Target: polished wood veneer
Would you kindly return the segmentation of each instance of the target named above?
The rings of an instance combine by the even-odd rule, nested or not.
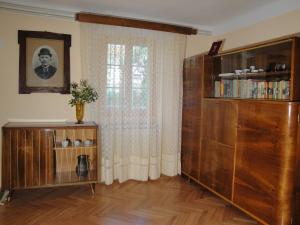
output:
[[[216,101],[208,99],[203,99],[203,108],[201,146],[200,171],[200,182],[211,188],[221,194],[230,200],[232,196],[233,164],[235,151],[236,133],[236,128],[237,108],[235,103],[230,101]]]
[[[30,129],[3,129],[3,145],[2,168],[2,189],[11,189],[11,187],[18,189],[33,186],[44,186],[52,183],[53,181],[54,164],[53,157],[53,151],[51,151],[53,144],[52,132],[48,130]]]
[[[232,191],[233,168],[234,148],[211,140],[207,140],[203,139],[201,143],[201,150],[200,173],[200,182],[204,184],[217,192],[221,194],[228,199],[231,199]]]
[[[290,224],[293,213],[294,185],[295,173],[295,166],[298,117],[298,105],[291,103],[260,103],[250,104],[246,102],[240,102],[238,110],[238,128],[236,164],[235,177],[235,189],[233,202],[239,205],[248,211],[258,216],[269,224]]]
[[[299,190],[299,157],[299,128],[298,123],[299,103],[289,102],[257,101],[213,99],[203,99],[201,139],[199,170],[199,183],[247,213],[263,224],[276,225],[299,225],[300,197]]]
[[[77,124],[73,123],[7,123],[2,129],[3,133],[2,162],[2,190],[10,190],[67,185],[82,183],[97,183],[97,125],[94,123]],[[87,177],[80,177],[76,175],[76,167],[78,163],[77,158],[80,155],[89,155],[89,171]],[[65,139],[70,139],[69,146],[63,148],[61,142]],[[88,139],[93,140],[92,146],[84,146],[83,141]],[[74,146],[75,139],[82,139],[81,146]]]
[[[189,76],[189,86],[183,88],[184,94],[188,93],[189,98],[183,98],[183,121],[182,150],[181,154],[183,167],[182,173],[246,213],[263,225],[300,225],[300,135],[299,116],[300,112],[299,93],[300,66],[299,61],[299,50],[300,40],[297,36],[281,38],[274,43],[270,42],[226,52],[214,57],[203,55],[199,55],[185,59],[190,61],[194,58],[202,57],[203,65],[198,71],[197,76],[190,71],[185,69],[184,79]],[[271,64],[273,60],[290,65],[289,76],[283,79],[290,79],[290,95],[288,100],[264,99],[248,99],[214,98],[214,78],[223,71],[229,72],[234,68],[254,64],[260,66]],[[256,54],[241,63],[240,55],[251,52]],[[185,108],[192,98],[193,108]],[[271,52],[275,47],[279,55]],[[203,85],[198,85],[198,89],[192,88],[198,83]],[[200,119],[200,124],[195,122],[195,118]],[[194,82],[195,77],[202,81]],[[196,157],[193,152],[199,152]]]
[[[236,102],[230,101],[220,101],[213,99],[203,99],[203,104],[202,131],[202,139],[208,139],[213,140],[219,143],[233,147],[234,147],[236,140],[236,131],[237,121],[236,123],[237,115],[237,106]],[[226,132],[223,131],[226,130]]]
[[[184,62],[183,90],[183,106],[182,115],[183,113],[182,122],[182,149],[184,149],[181,156],[182,160],[182,171],[183,171],[198,180],[199,175],[200,146],[200,142],[201,106],[201,99],[203,94],[202,91],[203,82],[200,71],[203,71],[204,67],[203,56],[198,56],[193,58],[187,59]]]

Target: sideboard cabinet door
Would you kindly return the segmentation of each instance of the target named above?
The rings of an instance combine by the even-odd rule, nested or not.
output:
[[[53,130],[49,129],[23,128],[22,129],[16,128],[5,128],[3,131],[3,144],[2,177],[2,189],[18,189],[37,186],[43,186],[53,184]]]
[[[286,225],[291,223],[293,208],[292,204],[294,189],[294,177],[296,157],[297,125],[298,106],[294,103],[266,102],[241,102],[238,103],[238,123],[237,142],[236,163],[233,202],[254,215],[272,225]]]

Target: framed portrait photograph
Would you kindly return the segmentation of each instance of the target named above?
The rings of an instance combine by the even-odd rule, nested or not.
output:
[[[36,31],[27,31],[19,30],[18,32],[19,54],[19,94],[27,94],[35,92],[47,92],[69,94],[70,92],[70,57],[71,35]]]

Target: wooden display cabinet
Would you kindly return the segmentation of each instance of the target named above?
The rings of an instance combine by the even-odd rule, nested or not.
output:
[[[44,187],[81,184],[87,183],[92,184],[97,183],[97,148],[98,144],[97,137],[97,132],[98,128],[96,124],[92,122],[88,122],[83,124],[67,123],[8,123],[2,128],[3,132],[2,163],[2,190],[7,189],[11,190]],[[89,168],[86,176],[77,175],[76,168],[78,162],[77,157],[80,155],[87,155]],[[68,145],[62,145],[62,141],[68,139]]]
[[[206,92],[210,93],[208,97],[244,98],[270,100],[279,100],[300,101],[300,92],[298,86],[300,79],[299,75],[300,69],[299,63],[300,49],[300,38],[293,36],[262,43],[224,52],[212,58],[213,69],[211,74],[206,74],[212,83],[211,87],[207,87]]]
[[[298,35],[294,35],[223,52],[216,56],[199,55],[185,59],[183,97],[182,140],[181,158],[182,162],[182,174],[195,181],[249,215],[261,224],[268,225],[300,225],[300,127],[299,123],[300,113],[300,40]],[[269,89],[269,83],[285,81],[289,82],[289,94],[285,99],[266,95],[259,98],[234,97],[230,96],[215,97],[215,83],[222,80],[233,82],[246,81],[265,83]],[[258,69],[265,70],[260,72],[247,72],[241,75],[229,74],[239,70],[249,68],[254,65]],[[190,65],[190,60],[201,57],[203,63],[195,72]],[[279,65],[285,65],[280,70]],[[223,73],[227,76],[219,76]]]

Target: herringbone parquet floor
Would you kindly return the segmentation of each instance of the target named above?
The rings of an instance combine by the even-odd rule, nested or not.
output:
[[[197,185],[191,184],[184,179],[178,176],[172,178],[163,176],[159,180],[146,182],[130,181],[120,184],[116,181],[113,185],[107,186],[100,184],[96,186],[96,192],[95,196],[91,196],[91,191],[88,185],[67,187],[39,189],[33,190],[22,190],[15,192],[12,201],[4,206],[0,206],[0,224],[3,225],[112,225],[248,225],[255,224],[255,222],[235,208],[230,206],[222,200]]]

